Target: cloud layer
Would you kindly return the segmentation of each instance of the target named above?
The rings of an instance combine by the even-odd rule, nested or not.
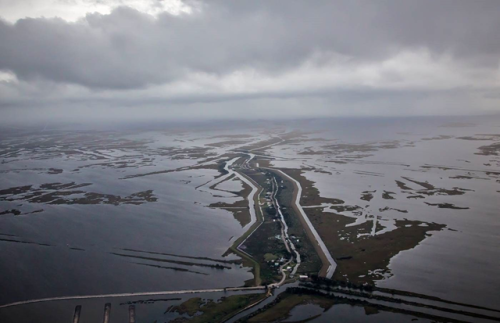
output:
[[[29,18],[30,8],[12,10],[0,23],[0,102],[4,114],[28,108],[59,107],[69,115],[72,108],[140,109],[153,106],[155,112],[172,115],[182,104],[199,111],[209,109],[215,114],[241,116],[240,107],[249,107],[242,101],[267,102],[267,115],[278,115],[287,111],[287,105],[296,115],[304,115],[302,108],[319,115],[386,115],[451,114],[500,112],[499,100],[500,8],[497,1],[440,0],[394,1],[225,1],[193,2],[167,1],[111,1],[69,0],[52,5],[56,12],[71,12],[58,18]],[[11,1],[0,0],[0,7],[14,8]],[[258,108],[249,115],[259,117]],[[229,100],[231,108],[221,109]],[[29,17],[20,19],[23,11]]]

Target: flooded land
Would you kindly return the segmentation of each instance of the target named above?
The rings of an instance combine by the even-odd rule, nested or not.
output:
[[[4,130],[0,143],[0,243],[2,254],[0,265],[0,322],[31,322],[35,321],[67,322],[75,316],[86,322],[102,319],[103,311],[116,323],[133,316],[139,322],[362,322],[500,322],[500,248],[500,119],[475,117],[451,118],[428,118],[324,119],[320,120],[211,122],[181,127],[157,125],[140,128],[91,129],[66,126]]]

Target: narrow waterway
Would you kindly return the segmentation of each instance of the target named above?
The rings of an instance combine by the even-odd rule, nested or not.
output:
[[[278,172],[293,182],[297,187],[297,194],[295,200],[295,204],[297,208],[305,223],[306,223],[314,237],[319,247],[327,260],[329,264],[325,277],[330,278],[332,277],[337,265],[330,253],[326,247],[323,241],[310,221],[300,204],[300,200],[302,193],[302,188],[299,182],[282,171],[277,169],[272,169],[277,172]]]

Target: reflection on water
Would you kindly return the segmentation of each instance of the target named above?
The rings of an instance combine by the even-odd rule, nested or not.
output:
[[[292,322],[295,321],[300,321],[310,319],[317,316],[321,315],[324,311],[325,310],[318,305],[314,304],[302,304],[304,305],[299,305],[295,307],[291,310],[289,314],[290,316],[286,321]]]
[[[206,207],[214,203],[231,203],[240,198],[229,192],[243,190],[242,182],[232,179],[216,187],[219,191],[203,187],[220,174],[215,163],[217,157],[242,147],[250,147],[260,140],[268,143],[275,133],[299,128],[304,133],[299,137],[278,142],[255,154],[271,158],[270,166],[304,169],[304,176],[315,183],[322,197],[340,199],[355,207],[355,212],[338,212],[356,220],[356,225],[373,222],[374,234],[394,230],[396,219],[446,225],[445,230],[433,232],[415,248],[401,253],[391,259],[389,279],[378,278],[377,285],[440,297],[446,299],[497,308],[500,303],[498,271],[500,267],[500,222],[498,216],[500,191],[499,120],[491,118],[416,118],[380,119],[340,119],[277,123],[267,122],[221,126],[214,124],[182,132],[164,131],[54,131],[42,133],[6,133],[0,142],[0,243],[2,254],[0,265],[0,303],[51,296],[238,286],[253,275],[236,263],[223,264],[229,268],[196,265],[218,263],[203,258],[238,260],[235,256],[221,258],[234,238],[245,232],[229,210]],[[382,313],[366,316],[362,308],[338,304],[316,320],[355,322],[359,319],[380,322],[400,320],[399,314]],[[292,315],[314,315],[317,309],[311,304],[295,308]],[[123,257],[124,248],[165,254],[129,253],[143,258]],[[69,183],[86,185],[72,188],[60,187]],[[196,257],[187,260],[170,255]],[[186,169],[199,164],[204,167]],[[32,185],[24,189],[12,189]]]
[[[366,322],[375,323],[398,322],[411,322],[415,321],[422,322],[432,322],[432,320],[425,319],[397,313],[387,312],[370,312],[360,306],[355,306],[343,304],[333,306],[319,317],[310,321],[311,322],[342,322],[349,323]]]

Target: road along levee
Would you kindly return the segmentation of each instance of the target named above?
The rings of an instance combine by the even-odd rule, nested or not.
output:
[[[294,189],[293,199],[295,203],[292,205],[295,212],[300,215],[299,218],[305,230],[321,260],[323,264],[318,276],[329,278],[330,279],[335,271],[337,265],[323,241],[310,221],[300,204],[300,200],[302,193],[302,188],[299,182],[279,169],[267,168],[262,167],[265,169],[276,172],[283,176],[292,182]]]

